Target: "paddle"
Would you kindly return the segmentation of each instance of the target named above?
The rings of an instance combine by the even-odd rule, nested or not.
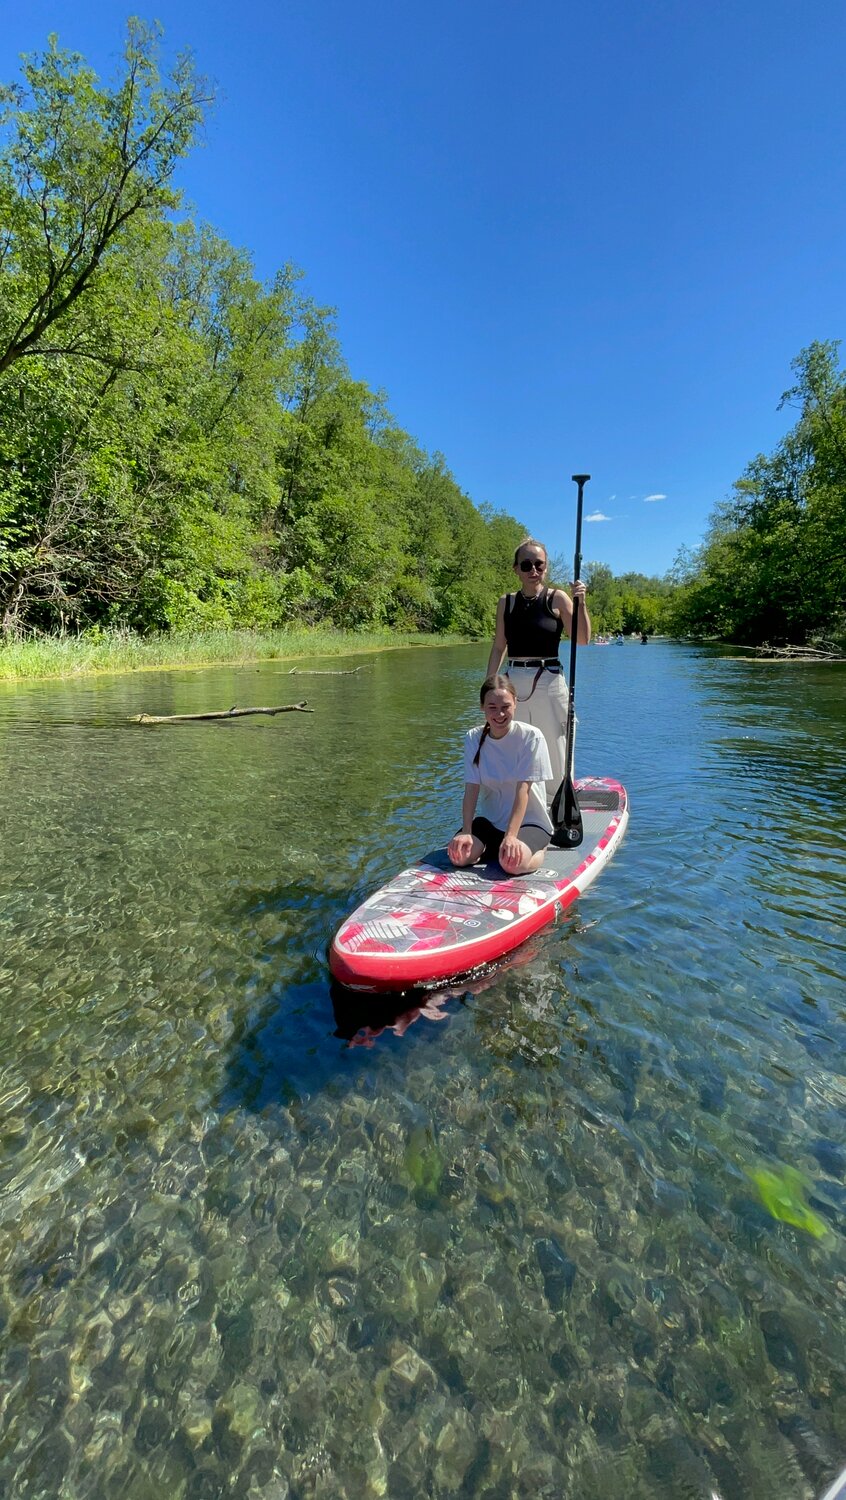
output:
[[[553,801],[550,814],[554,827],[551,844],[560,848],[576,848],[583,840],[583,825],[573,780],[574,740],[575,719],[574,704],[577,644],[581,601],[577,595],[573,599],[573,609],[570,633],[570,655],[568,693],[569,697],[565,741],[564,775]],[[581,566],[581,536],[584,486],[592,476],[584,474],[571,476],[578,488],[575,551],[573,581],[579,581]]]

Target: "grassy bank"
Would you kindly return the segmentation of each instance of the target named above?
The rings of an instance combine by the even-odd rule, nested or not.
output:
[[[359,633],[313,628],[302,628],[282,631],[217,630],[141,636],[130,632],[116,631],[85,635],[14,640],[0,645],[0,682],[72,677],[97,673],[119,673],[128,671],[235,664],[264,660],[338,656],[399,647],[461,643],[464,637],[390,631]]]

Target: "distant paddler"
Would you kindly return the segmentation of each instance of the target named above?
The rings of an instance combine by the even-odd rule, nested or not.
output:
[[[591,637],[591,623],[585,600],[586,586],[580,579],[570,585],[572,596],[560,588],[547,586],[548,553],[543,544],[527,536],[515,550],[513,568],[520,585],[518,592],[503,595],[498,601],[495,632],[487,666],[488,678],[500,672],[505,653],[508,657],[507,673],[517,692],[516,720],[539,728],[546,739],[553,777],[546,783],[547,799],[550,803],[565,775],[565,740],[568,704],[567,688],[558,652],[563,633],[570,637],[573,614],[573,597],[580,599],[578,644],[589,644]]]

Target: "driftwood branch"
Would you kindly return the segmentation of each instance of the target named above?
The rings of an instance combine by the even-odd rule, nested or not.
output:
[[[226,711],[189,714],[180,714],[159,716],[142,713],[131,717],[128,722],[143,724],[159,724],[173,722],[223,720],[250,715],[266,715],[271,716],[287,712],[300,711],[311,713],[315,711],[307,706],[307,701],[275,707],[265,707],[243,708],[233,707]]]
[[[748,647],[744,648],[760,659],[823,661],[839,661],[844,659],[835,643],[822,643],[814,646],[772,646],[768,645]]]
[[[353,669],[317,669],[313,670],[305,669],[299,669],[295,667],[290,669],[287,675],[354,675],[363,669],[359,667]]]

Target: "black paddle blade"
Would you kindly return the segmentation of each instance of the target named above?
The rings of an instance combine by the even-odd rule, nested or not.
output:
[[[580,817],[577,823],[570,826],[562,825],[556,829],[551,838],[550,842],[553,847],[560,848],[577,848],[583,840],[583,827]]]
[[[555,827],[550,841],[553,846],[559,848],[575,848],[583,842],[584,833],[582,817],[572,780],[568,777],[559,789],[553,802],[550,815]]]

